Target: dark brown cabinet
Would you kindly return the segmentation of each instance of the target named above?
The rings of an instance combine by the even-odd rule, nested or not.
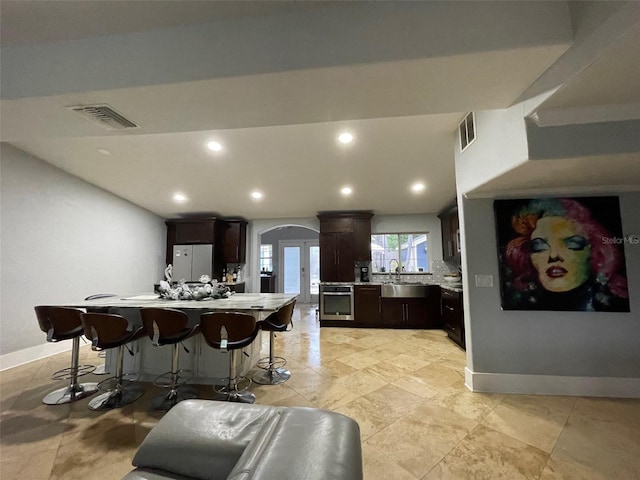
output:
[[[466,349],[465,342],[464,315],[463,316],[462,293],[441,288],[441,319],[443,328],[447,333],[448,337],[464,349]]]
[[[381,288],[380,285],[355,285],[354,290],[354,307],[355,323],[359,326],[369,326],[376,327],[382,324]]]
[[[166,264],[172,263],[173,259],[173,245],[204,244],[215,244],[216,228],[217,219],[213,217],[193,219],[171,219],[166,221],[167,232]]]
[[[396,298],[382,297],[382,286],[378,284],[359,284],[354,286],[354,321],[345,321],[338,325],[333,323],[329,326],[361,327],[374,328],[378,327],[389,328],[411,328],[420,329],[441,328],[440,317],[440,287],[436,285],[428,286],[427,297],[413,298]]]
[[[275,275],[261,275],[260,282],[261,285],[260,290],[261,293],[276,293],[275,280]]]
[[[429,321],[429,315],[428,300],[425,298],[382,298],[382,322],[384,327],[421,328],[426,328]]]
[[[243,220],[230,219],[226,219],[221,222],[219,230],[219,240],[222,244],[223,259],[224,263],[244,264],[246,260],[246,237],[247,221]]]
[[[364,217],[355,217],[353,223],[354,257],[354,261],[361,262],[367,262],[371,261],[371,216],[366,216]]]
[[[460,266],[461,260],[461,253],[460,236],[458,212],[457,206],[455,206],[439,215],[441,221],[442,235],[443,260]]]
[[[423,298],[381,298],[382,324],[384,327],[395,328],[440,328],[440,288],[436,285],[431,285],[428,290],[427,297]]]
[[[319,245],[320,249],[320,277],[322,282],[355,282],[355,262],[370,261],[371,257],[370,248],[371,222],[372,212],[327,212],[318,214],[320,225]]]
[[[355,280],[354,260],[353,251],[353,236],[349,233],[321,233],[319,236],[321,281],[330,281],[351,282]]]

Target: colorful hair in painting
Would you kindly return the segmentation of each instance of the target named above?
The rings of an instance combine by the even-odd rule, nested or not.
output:
[[[623,298],[628,298],[626,278],[617,273],[620,266],[621,256],[617,247],[610,243],[605,242],[604,239],[610,237],[610,233],[593,218],[589,210],[577,201],[565,198],[554,198],[533,200],[512,217],[512,228],[519,235],[506,245],[505,254],[506,260],[513,273],[514,288],[525,291],[531,289],[531,285],[536,283],[536,273],[530,259],[530,253],[529,241],[539,219],[545,216],[561,216],[569,219],[578,227],[588,240],[591,248],[590,268],[596,282],[602,285],[606,285],[613,295]]]

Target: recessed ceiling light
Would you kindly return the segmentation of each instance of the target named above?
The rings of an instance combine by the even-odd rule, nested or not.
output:
[[[179,193],[175,193],[173,196],[173,200],[178,203],[183,203],[187,201],[188,200],[186,196],[183,194]]]
[[[219,142],[213,141],[211,141],[207,143],[207,147],[211,150],[217,152],[222,150],[222,146]]]
[[[259,200],[263,198],[263,194],[262,193],[258,191],[255,191],[251,193],[251,197],[256,200]]]
[[[111,155],[111,152],[109,150],[102,148],[98,148],[97,151],[102,154],[105,155]]]
[[[343,132],[338,136],[338,140],[343,144],[347,144],[351,143],[354,139],[354,137],[351,133],[347,132]]]
[[[352,188],[348,186],[346,186],[341,189],[341,193],[343,196],[347,196],[351,195],[352,191]]]
[[[412,190],[417,193],[422,191],[425,189],[425,185],[423,183],[419,182],[415,183],[411,186],[411,188]]]

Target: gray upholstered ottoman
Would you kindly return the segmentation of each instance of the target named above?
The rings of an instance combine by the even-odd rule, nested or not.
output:
[[[136,453],[132,464],[138,468],[128,474],[123,480],[188,480],[192,479],[215,480],[362,480],[362,458],[359,427],[353,419],[334,412],[304,407],[278,407],[199,400],[188,400],[180,403],[167,413],[150,432]]]

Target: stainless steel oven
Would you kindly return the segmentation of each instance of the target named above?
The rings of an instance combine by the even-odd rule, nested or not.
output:
[[[353,285],[330,285],[322,284],[320,287],[320,320],[341,320],[354,321],[354,294]]]

